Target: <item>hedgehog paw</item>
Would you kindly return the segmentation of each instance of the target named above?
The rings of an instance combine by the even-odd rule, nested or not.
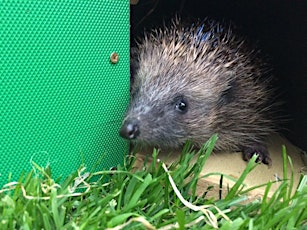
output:
[[[272,161],[269,155],[269,153],[266,147],[258,143],[255,144],[251,146],[245,147],[244,146],[242,153],[243,151],[243,158],[245,161],[249,161],[253,156],[253,155],[257,154],[258,156],[257,160],[255,161],[258,163],[262,163],[267,165],[270,166],[272,165]]]

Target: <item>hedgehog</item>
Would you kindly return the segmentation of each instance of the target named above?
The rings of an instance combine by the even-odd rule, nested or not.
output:
[[[260,59],[258,50],[249,48],[245,40],[235,34],[231,26],[224,26],[220,23],[210,20],[199,22],[186,26],[179,20],[175,18],[170,25],[145,33],[144,37],[131,52],[132,56],[131,64],[132,68],[131,101],[119,132],[120,136],[131,141],[136,145],[156,147],[162,149],[179,149],[188,141],[192,142],[196,147],[200,147],[214,134],[219,135],[214,150],[219,151],[242,152],[244,160],[249,161],[253,155],[257,153],[257,161],[268,165],[272,164],[266,145],[266,139],[268,135],[275,131],[272,113],[272,88],[270,87],[271,75],[264,61]]]

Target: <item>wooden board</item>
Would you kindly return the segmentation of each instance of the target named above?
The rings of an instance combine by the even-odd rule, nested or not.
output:
[[[289,141],[282,137],[278,136],[272,136],[268,141],[269,150],[273,163],[271,167],[261,164],[254,169],[246,178],[245,183],[248,187],[250,187],[266,183],[270,181],[276,181],[278,178],[283,179],[282,145],[286,146],[288,156],[290,156],[294,167],[294,179],[295,189],[298,184],[301,174],[306,172],[306,155],[303,154],[303,151],[291,144]],[[234,178],[239,178],[245,168],[247,163],[242,160],[242,153],[233,153],[225,152],[213,154],[210,156],[203,169],[201,176],[209,173],[216,172],[222,173],[230,176]],[[197,193],[200,194],[207,190],[208,186],[213,186],[213,188],[208,195],[218,198],[219,192],[219,184],[220,176],[212,176],[199,180]],[[179,152],[171,154],[161,152],[159,155],[159,159],[168,164],[174,161],[180,154]],[[135,165],[138,168],[142,168],[146,153],[138,153]],[[250,192],[250,198],[253,199],[263,195],[265,187],[263,187]],[[226,195],[227,188],[233,186],[233,181],[228,180],[224,177],[223,189],[222,194]],[[271,196],[281,183],[274,183],[271,189],[269,196]],[[291,175],[290,165],[288,166],[289,176]]]

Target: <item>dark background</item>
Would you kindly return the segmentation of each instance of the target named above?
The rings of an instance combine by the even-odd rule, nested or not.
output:
[[[258,48],[265,54],[270,66],[273,68],[273,74],[275,78],[274,84],[278,91],[280,100],[284,102],[279,113],[281,117],[286,117],[287,121],[281,125],[281,132],[292,142],[307,151],[307,139],[306,135],[307,125],[307,116],[306,112],[307,100],[307,6],[307,0],[247,0],[148,0],[140,0],[138,4],[131,6],[131,41],[133,46],[134,37],[142,35],[144,28],[150,28],[162,25],[163,21],[167,21],[177,13],[183,18],[196,19],[203,19],[207,17],[220,21],[230,22],[236,25],[239,31],[250,41],[256,43]]]

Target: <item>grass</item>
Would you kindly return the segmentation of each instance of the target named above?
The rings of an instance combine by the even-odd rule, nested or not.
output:
[[[89,173],[81,166],[79,170],[61,182],[52,178],[50,168],[42,168],[35,164],[36,170],[22,176],[19,181],[9,183],[0,190],[0,229],[7,229],[158,229],[268,229],[307,229],[307,176],[302,176],[299,186],[295,188],[293,184],[293,174],[287,175],[287,167],[292,167],[291,160],[287,157],[285,147],[283,151],[284,174],[279,186],[271,198],[267,198],[273,182],[265,184],[265,193],[262,199],[248,201],[248,192],[256,188],[245,188],[244,179],[257,165],[254,157],[247,165],[245,170],[226,196],[215,199],[207,196],[207,191],[197,197],[196,187],[203,167],[212,150],[217,137],[213,136],[198,152],[194,152],[190,144],[186,145],[179,160],[167,166],[158,160],[158,153],[155,149],[152,155],[153,161],[147,165],[145,161],[143,170],[137,170],[133,166],[136,159],[134,155],[127,157],[124,166],[118,166],[117,171],[104,171]],[[194,156],[198,158],[195,164],[189,164]],[[221,184],[223,179],[225,175],[221,175]]]

